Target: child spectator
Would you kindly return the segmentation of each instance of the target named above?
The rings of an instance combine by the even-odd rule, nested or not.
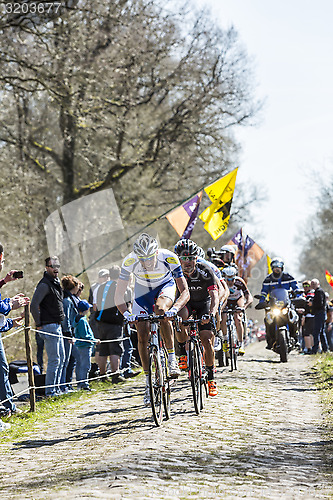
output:
[[[91,357],[94,343],[100,343],[99,339],[95,338],[86,316],[92,306],[87,300],[81,300],[77,307],[79,312],[76,316],[73,323],[74,329],[74,335],[76,339],[77,354],[76,377],[78,381],[83,381],[77,384],[78,388],[88,391],[91,391],[88,381],[89,372],[91,367]]]

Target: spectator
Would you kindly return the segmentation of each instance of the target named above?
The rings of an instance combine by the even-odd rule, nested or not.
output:
[[[307,306],[305,308],[304,316],[303,320],[304,320],[302,328],[302,334],[304,341],[304,345],[303,354],[311,354],[312,349],[313,345],[313,337],[314,319],[314,315],[311,311],[309,302],[313,299],[314,295],[314,291],[311,287],[311,281],[307,280],[303,282],[303,286],[305,298],[307,302]]]
[[[110,363],[112,375],[112,383],[120,383],[126,379],[119,374],[120,366],[120,360],[123,353],[123,344],[122,340],[123,334],[123,316],[119,311],[115,304],[114,297],[117,283],[120,273],[120,267],[115,265],[110,268],[109,272],[110,280],[98,288],[97,297],[97,308],[96,319],[98,323],[100,341],[110,341],[101,343],[99,353],[99,367],[101,376],[106,376],[107,357],[110,356]]]
[[[18,294],[11,298],[6,298],[2,300],[0,295],[0,399],[5,409],[5,416],[9,416],[13,413],[17,412],[16,406],[13,402],[14,395],[9,380],[9,369],[1,337],[1,332],[7,331],[14,326],[21,326],[20,319],[22,318],[8,319],[6,317],[11,310],[15,310],[24,306],[29,303],[29,298],[24,296],[23,294]],[[0,280],[0,288],[9,281],[13,281],[18,278],[13,278],[14,271],[10,271],[4,279]],[[4,252],[3,247],[0,243],[0,271],[2,270],[4,262]],[[2,422],[0,422],[0,430],[4,430],[9,427]]]
[[[96,302],[97,298],[97,293],[99,286],[105,283],[109,278],[109,271],[106,269],[100,269],[98,273],[98,281],[92,285],[89,291],[89,295],[88,300],[89,303],[94,304],[90,311],[89,323],[96,338],[99,338],[98,323],[96,320],[96,314],[97,306]],[[95,346],[95,360],[98,365],[99,362],[98,358],[99,356],[99,351],[100,345]]]
[[[326,334],[329,346],[330,351],[333,351],[333,300],[332,300],[328,302],[327,307],[327,313],[326,330]]]
[[[64,339],[65,359],[62,371],[61,380],[61,384],[66,384],[68,381],[68,385],[61,385],[60,388],[62,392],[67,392],[72,390],[71,385],[70,387],[71,379],[67,380],[67,369],[75,342],[74,338],[74,333],[73,322],[75,317],[78,313],[77,307],[79,300],[76,295],[79,289],[79,280],[71,275],[62,277],[61,282],[64,292],[63,304],[65,317],[62,323],[62,328]]]
[[[63,292],[60,281],[58,277],[60,266],[58,257],[52,256],[45,260],[46,269],[43,277],[38,284],[34,293],[31,304],[31,312],[36,324],[36,327],[44,341],[48,359],[45,382],[46,384],[45,395],[50,396],[61,394],[59,386],[65,355],[61,324],[64,319],[63,300]]]
[[[311,282],[311,286],[314,290],[314,294],[313,299],[309,303],[311,307],[311,311],[314,315],[314,323],[313,334],[314,344],[311,351],[311,354],[317,354],[319,346],[319,340],[321,343],[322,351],[325,352],[328,350],[328,347],[326,335],[324,327],[325,327],[326,313],[326,296],[324,290],[320,287],[320,283],[318,279],[313,279]]]
[[[88,322],[86,315],[92,305],[86,300],[79,301],[77,308],[79,311],[73,322],[74,328],[74,334],[76,339],[77,355],[77,360],[76,373],[78,382],[77,386],[80,389],[91,391],[88,380],[89,373],[91,366],[91,356],[94,343],[98,343],[100,341],[95,338],[92,330]]]
[[[71,381],[72,383],[74,369],[76,365],[77,352],[75,344],[75,342],[72,347],[71,355],[70,356],[66,371],[66,381],[68,385],[69,390],[72,390]],[[80,296],[84,289],[84,284],[78,280],[78,288],[75,294],[71,295],[76,304],[80,301]]]

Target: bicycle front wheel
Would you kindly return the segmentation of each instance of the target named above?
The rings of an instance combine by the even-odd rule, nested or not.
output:
[[[199,352],[199,348],[196,342],[190,342],[189,357],[190,378],[191,382],[192,392],[195,412],[199,415],[201,408],[201,383],[200,362],[199,358],[200,354]]]
[[[162,351],[163,357],[162,365],[164,383],[163,384],[163,402],[165,417],[167,421],[170,417],[171,401],[171,393],[170,382],[168,376],[167,369],[168,371],[167,364],[168,354],[164,346],[163,349],[163,353]],[[163,362],[164,360],[164,364],[163,366]]]
[[[163,375],[161,363],[157,347],[152,345],[149,355],[149,380],[150,402],[152,410],[153,418],[157,426],[161,425],[163,417]]]

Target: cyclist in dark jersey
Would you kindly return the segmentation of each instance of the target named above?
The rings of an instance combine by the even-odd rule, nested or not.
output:
[[[212,320],[218,311],[219,301],[217,279],[213,271],[207,263],[203,262],[198,262],[198,247],[196,243],[190,240],[183,239],[176,244],[174,251],[179,257],[190,294],[190,299],[184,308],[179,311],[179,315],[185,320],[192,315],[203,321],[199,325],[200,338],[204,349],[204,356],[208,377],[209,396],[216,396],[218,393],[216,382],[214,379],[214,350],[213,346],[214,342],[213,325]],[[188,337],[185,327],[182,327],[182,331],[177,333],[177,337],[180,347],[180,361],[184,361],[184,357],[186,357],[186,344]]]

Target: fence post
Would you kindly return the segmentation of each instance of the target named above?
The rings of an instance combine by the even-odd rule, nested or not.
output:
[[[28,375],[30,398],[30,411],[34,412],[36,408],[35,389],[34,377],[33,368],[32,353],[30,339],[30,308],[28,303],[25,307],[25,339],[26,355],[28,370]]]

